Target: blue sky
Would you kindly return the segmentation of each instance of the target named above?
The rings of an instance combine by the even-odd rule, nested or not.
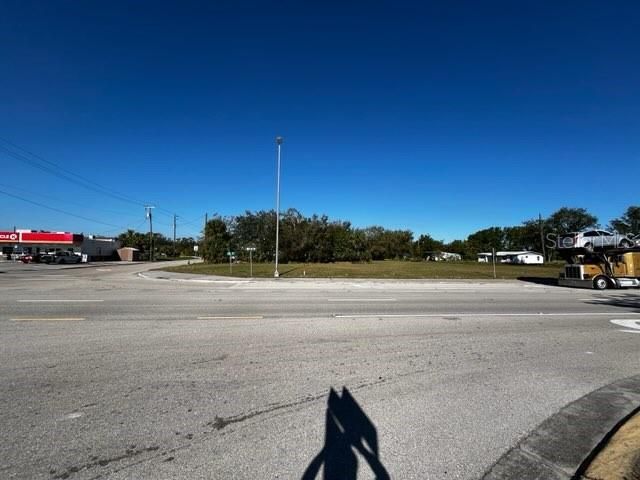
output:
[[[639,201],[640,149],[640,5],[636,2],[271,2],[230,1],[226,2],[38,2],[4,1],[0,18],[0,137],[139,203],[125,202],[43,172],[0,150],[1,191],[83,217],[79,219],[0,193],[0,229],[14,227],[114,234],[122,227],[145,228],[143,203],[156,204],[156,229],[169,234],[172,212],[179,214],[178,235],[197,235],[205,212],[227,215],[275,207],[275,135],[283,135],[282,207],[348,220],[359,227],[377,224],[451,240],[492,225],[510,225],[567,206],[585,207],[605,223]]]

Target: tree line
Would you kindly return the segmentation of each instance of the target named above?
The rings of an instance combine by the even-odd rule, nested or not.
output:
[[[166,258],[192,256],[194,255],[194,246],[198,245],[198,241],[191,237],[186,237],[176,238],[175,247],[174,252],[174,240],[159,233],[153,233],[154,255],[157,258]],[[149,233],[136,232],[135,230],[129,229],[118,236],[117,238],[121,243],[123,247],[131,247],[140,250],[141,254],[148,258],[151,244],[151,238]]]
[[[349,221],[331,220],[325,215],[305,216],[295,209],[290,209],[280,214],[279,245],[279,259],[282,263],[293,262],[328,262],[349,261],[356,262],[387,259],[422,260],[437,252],[457,253],[468,259],[475,259],[477,253],[492,250],[528,250],[540,252],[547,250],[547,259],[553,257],[553,250],[545,248],[553,235],[599,227],[598,218],[582,208],[562,207],[547,218],[529,219],[516,226],[486,228],[473,233],[465,239],[445,242],[424,234],[415,239],[411,230],[392,230],[379,226],[355,229]],[[215,216],[207,222],[201,243],[203,256],[207,262],[228,262],[228,253],[232,252],[237,259],[248,259],[247,247],[254,247],[253,258],[259,262],[273,262],[275,257],[276,217],[274,210],[253,212],[247,211],[241,215],[230,217]],[[607,228],[622,233],[640,233],[640,206],[630,206],[620,217],[612,220]]]
[[[423,260],[438,252],[459,253],[464,259],[475,259],[477,253],[495,250],[528,250],[547,253],[547,259],[553,258],[553,250],[546,245],[553,235],[599,227],[598,218],[585,209],[563,207],[547,217],[522,221],[520,225],[501,227],[495,226],[476,231],[463,240],[444,241],[435,239],[427,233],[415,238],[411,230],[392,230],[379,226],[356,228],[349,221],[331,220],[325,215],[305,216],[294,208],[283,212],[280,217],[279,240],[279,259],[282,263],[293,262],[332,262],[345,261],[358,262],[390,259]],[[215,216],[208,221],[200,238],[185,237],[177,239],[175,256],[190,256],[194,254],[194,246],[198,245],[202,256],[209,262],[228,262],[228,252],[233,252],[237,259],[248,259],[247,247],[254,247],[253,257],[256,262],[273,262],[275,258],[276,216],[274,210],[253,212],[247,211],[241,215],[229,217]],[[621,233],[640,233],[640,206],[631,206],[619,217],[611,220],[606,228]],[[128,230],[117,237],[124,246],[136,247],[148,256],[150,241],[149,234]],[[174,257],[173,239],[154,233],[154,252],[156,257]]]

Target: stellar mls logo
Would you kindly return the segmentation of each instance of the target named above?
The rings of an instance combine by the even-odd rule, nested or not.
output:
[[[18,234],[16,233],[10,232],[12,233],[0,233],[0,240],[18,241]]]

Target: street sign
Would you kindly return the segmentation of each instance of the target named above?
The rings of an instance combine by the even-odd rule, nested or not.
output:
[[[235,256],[235,252],[228,251],[226,254],[227,256],[231,257]]]
[[[199,248],[198,244],[197,246],[196,244],[193,248],[194,252],[198,252]]]
[[[252,254],[255,250],[256,252],[256,247],[245,247],[245,250],[249,252],[250,264],[250,276],[253,277],[253,271]]]

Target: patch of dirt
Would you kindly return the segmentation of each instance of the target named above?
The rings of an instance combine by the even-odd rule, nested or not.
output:
[[[589,466],[583,477],[586,480],[640,480],[640,413],[637,413],[620,428],[613,436]]]

